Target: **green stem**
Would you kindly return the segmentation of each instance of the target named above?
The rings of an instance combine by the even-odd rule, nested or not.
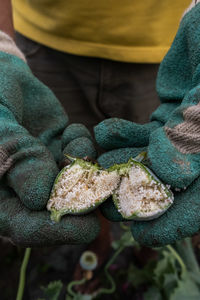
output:
[[[181,257],[180,256],[172,246],[168,245],[166,246],[171,253],[172,253],[179,263],[181,267],[182,271],[182,274],[184,274],[187,270],[186,266],[183,261]]]
[[[85,283],[87,280],[86,278],[82,278],[81,280],[73,281],[68,284],[67,289],[69,295],[70,293],[70,296],[75,297],[76,295],[77,294],[73,291],[73,287],[77,285],[81,285]]]
[[[113,263],[116,258],[125,247],[123,246],[121,246],[114,254],[108,262],[105,267],[104,270],[106,276],[108,281],[110,282],[111,286],[110,288],[106,289],[107,288],[102,288],[95,293],[93,293],[94,298],[95,297],[100,294],[111,294],[115,291],[116,285],[115,287],[115,283],[111,275],[109,274],[108,269],[112,263]],[[70,296],[75,297],[76,295],[77,294],[73,291],[73,287],[75,286],[84,284],[87,280],[86,278],[82,278],[81,280],[75,281],[70,282],[67,287],[67,291]]]
[[[98,296],[101,294],[111,294],[115,292],[116,286],[115,282],[113,278],[109,272],[108,269],[112,264],[120,253],[127,247],[123,245],[121,245],[114,253],[113,255],[107,263],[105,267],[104,268],[104,272],[108,281],[110,284],[110,288],[101,288],[97,291],[95,292],[91,295],[93,298]],[[73,291],[73,287],[76,285],[80,285],[84,284],[87,280],[86,278],[82,278],[81,280],[77,281],[73,281],[68,284],[67,289],[69,295],[73,297],[75,297],[77,294]],[[127,231],[127,228],[126,229]]]
[[[110,274],[108,270],[108,269],[110,266],[121,252],[124,250],[125,246],[122,246],[118,248],[118,249],[111,258],[106,265],[104,269],[104,271],[108,281],[110,282],[110,288],[103,288],[99,289],[97,293],[96,292],[95,296],[99,296],[101,294],[110,294],[114,293],[114,292],[116,288],[116,286],[113,278]]]
[[[24,291],[25,284],[26,270],[29,259],[30,258],[31,248],[26,248],[23,260],[20,271],[20,275],[18,289],[16,300],[22,300]]]
[[[200,269],[194,252],[191,241],[191,238],[187,238],[181,241],[176,242],[176,248],[178,252],[181,256],[185,263],[188,269],[189,270],[195,273],[200,274]]]
[[[58,211],[54,209],[53,210],[52,208],[50,217],[52,221],[57,223],[60,222],[61,216],[62,216],[60,212],[61,211]]]
[[[141,162],[146,159],[147,155],[147,152],[144,151],[140,153],[135,157],[134,156],[134,160],[139,161],[137,162]]]

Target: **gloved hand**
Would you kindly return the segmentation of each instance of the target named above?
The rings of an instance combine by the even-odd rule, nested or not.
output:
[[[198,177],[187,189],[180,192],[173,191],[175,199],[173,204],[163,215],[156,219],[149,221],[131,221],[131,229],[134,239],[138,241],[140,244],[152,247],[158,247],[173,243],[177,240],[190,236],[198,232],[200,227],[200,201],[199,197],[200,189],[200,177]],[[110,167],[114,163],[120,163],[127,162],[130,157],[135,157],[141,152],[147,150],[144,148],[125,148],[121,149],[117,149],[107,152],[100,156],[98,160],[101,165],[106,168]],[[101,205],[101,211],[104,216],[111,221],[119,221],[117,222],[125,221],[115,207],[111,198]]]
[[[165,121],[162,126],[152,131],[148,136],[149,140],[146,144],[148,153],[149,166],[164,183],[170,184],[172,188],[182,189],[182,192],[175,192],[175,201],[171,208],[162,216],[152,221],[144,222],[133,222],[131,226],[134,238],[142,244],[150,246],[158,246],[172,243],[179,239],[189,236],[197,232],[200,227],[200,215],[199,211],[200,201],[199,197],[200,153],[200,111],[199,107],[200,95],[200,25],[199,21],[200,15],[200,5],[199,3],[186,13],[181,22],[178,32],[172,45],[168,53],[161,64],[158,74],[157,81],[157,90],[162,103],[173,102],[178,106],[169,113],[166,110],[165,117]],[[136,126],[134,125],[120,127],[121,120],[113,129],[111,119],[101,123],[95,128],[95,132],[97,141],[101,146],[107,148],[126,147],[146,145],[142,142]],[[138,149],[119,149],[103,155],[99,160],[102,164],[109,164],[109,161],[121,162],[125,157],[126,153],[133,152]],[[114,213],[112,205],[110,204],[106,214],[119,220],[119,214]],[[152,116],[153,121],[163,104],[162,104]],[[144,128],[143,124],[138,126]],[[132,133],[134,126],[136,130]],[[118,123],[115,119],[113,123]],[[121,130],[116,130],[119,126]]]
[[[50,219],[49,212],[45,210],[39,211],[34,211],[27,209],[19,199],[11,188],[7,186],[5,182],[1,180],[0,185],[0,235],[7,238],[14,244],[24,247],[33,247],[52,246],[64,244],[77,244],[88,243],[95,238],[99,230],[99,225],[95,214],[91,214],[79,217],[80,216],[71,216],[63,217],[59,223],[53,223]]]
[[[20,244],[36,246],[41,245],[52,245],[58,243],[77,243],[89,241],[94,238],[97,233],[99,228],[98,223],[94,216],[82,217],[78,220],[77,218],[67,217],[59,224],[53,225],[50,220],[49,214],[46,210],[46,206],[53,183],[55,178],[58,173],[58,169],[56,163],[62,158],[62,150],[69,151],[71,155],[86,155],[90,151],[89,155],[95,155],[95,151],[86,128],[79,124],[67,128],[68,118],[59,102],[51,91],[38,80],[34,77],[26,63],[23,60],[23,55],[17,48],[12,40],[4,33],[0,32],[0,179],[0,234],[6,236],[10,236],[13,241]],[[92,232],[88,234],[88,228],[93,228]],[[75,148],[77,153],[72,153]],[[40,212],[35,212],[38,210],[45,210]],[[84,149],[80,146],[84,144]]]

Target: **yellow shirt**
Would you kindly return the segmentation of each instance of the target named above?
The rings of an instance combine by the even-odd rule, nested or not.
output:
[[[16,30],[27,37],[40,43],[55,49],[73,54],[87,56],[104,58],[126,62],[151,63],[159,63],[167,52],[172,42],[177,30],[182,14],[192,0],[95,0],[13,0],[14,22]]]

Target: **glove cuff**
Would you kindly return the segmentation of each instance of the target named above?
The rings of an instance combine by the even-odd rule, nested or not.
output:
[[[14,41],[10,36],[5,33],[1,31],[0,32],[0,51],[13,55],[14,55],[18,57],[24,61],[26,62],[25,56],[24,55],[16,45]]]

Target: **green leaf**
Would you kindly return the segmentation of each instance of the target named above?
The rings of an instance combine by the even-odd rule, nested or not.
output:
[[[189,274],[191,279],[200,286],[200,276],[199,272],[195,272],[197,271],[193,272],[188,272],[188,274]]]
[[[167,299],[169,299],[171,294],[177,286],[178,282],[178,279],[179,281],[177,274],[169,273],[170,274],[165,274],[163,278],[164,279],[163,284],[163,291]]]
[[[157,288],[161,291],[163,295],[166,299],[170,299],[170,297],[172,293],[178,285],[179,279],[180,281],[179,274],[179,270],[180,268],[178,264],[177,265],[177,260],[175,256],[170,252],[163,249],[160,251],[161,257],[157,262],[156,268],[154,270],[154,282]]]
[[[163,300],[162,294],[160,293],[159,289],[155,287],[152,287],[148,289],[147,292],[146,291],[143,295],[143,299],[146,300]]]
[[[193,281],[189,275],[189,273],[185,273],[181,280],[178,283],[178,285],[173,292],[170,298],[170,300],[199,300],[200,298],[200,291],[198,287],[194,281]]]
[[[153,284],[153,276],[152,276],[154,268],[155,268],[155,263],[154,261],[150,261],[150,262],[143,267],[144,268],[139,268],[132,264],[129,266],[128,271],[128,277],[127,279],[131,284],[134,288],[136,288],[141,285],[146,283]]]
[[[197,258],[196,257],[195,252],[192,245],[192,239],[189,237],[179,241],[176,241],[175,246],[176,251],[178,252],[185,264],[188,270],[194,273],[199,277],[200,273],[200,270]]]
[[[58,300],[58,298],[59,296],[63,285],[61,281],[52,281],[54,282],[50,282],[47,287],[42,287],[43,292],[44,294],[45,300]]]
[[[162,257],[159,261],[158,259],[157,265],[154,271],[154,278],[157,285],[161,288],[169,284],[170,281],[178,281],[178,269],[176,263],[176,258],[169,252],[164,250],[163,252],[162,250]],[[170,275],[173,275],[172,277],[170,280]],[[169,274],[169,276],[166,277],[166,274]]]

